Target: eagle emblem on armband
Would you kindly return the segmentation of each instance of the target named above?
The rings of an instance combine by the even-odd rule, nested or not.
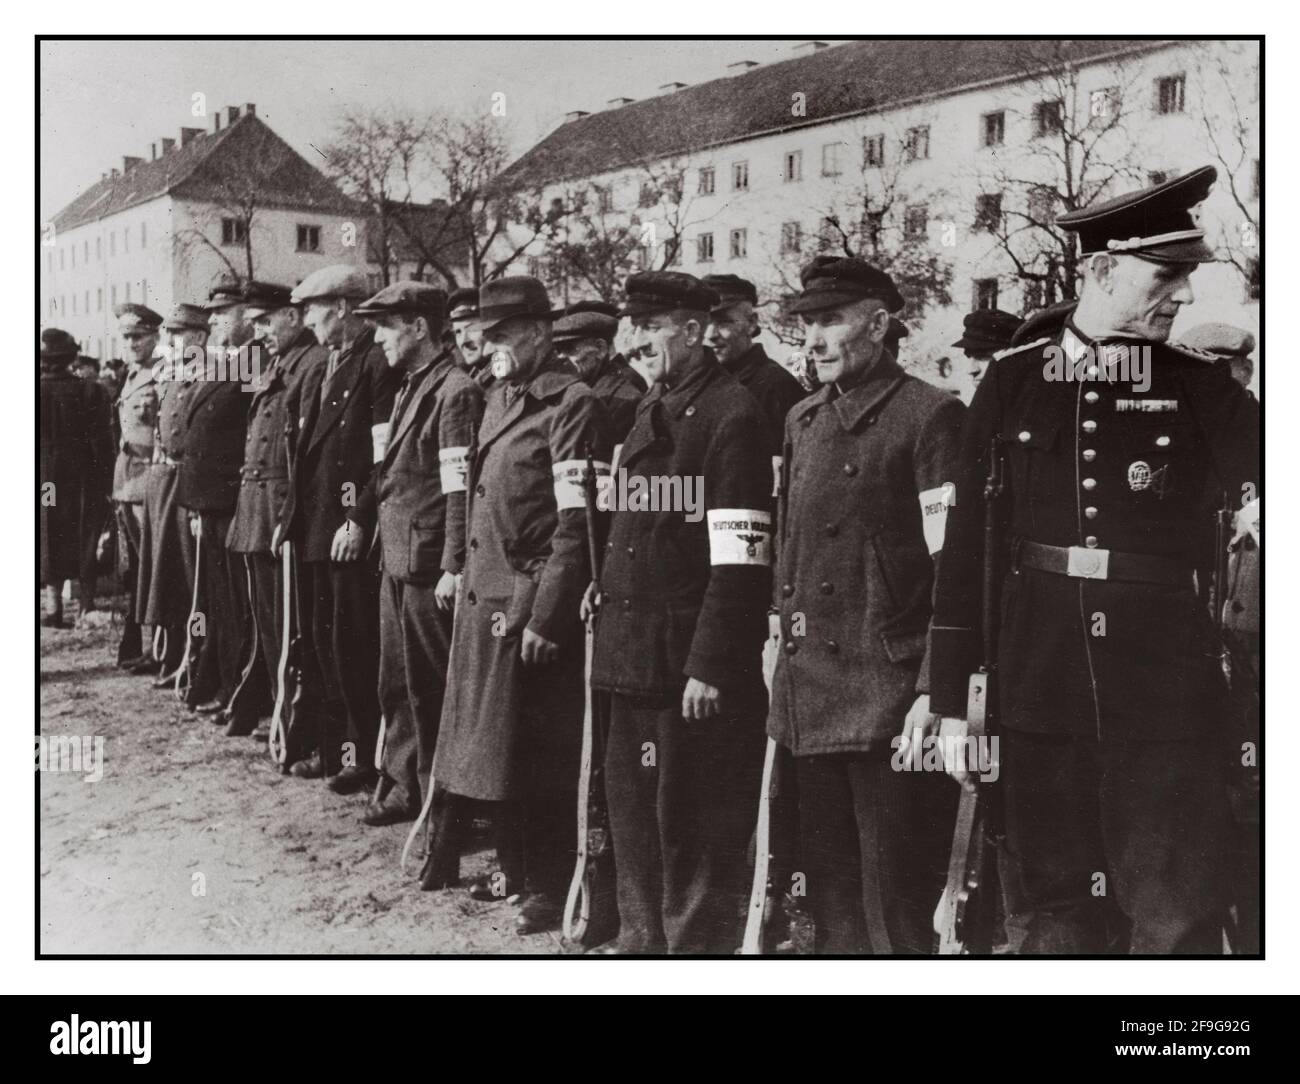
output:
[[[745,543],[747,548],[747,556],[753,557],[757,555],[757,547],[764,541],[765,536],[761,534],[739,534],[737,536],[740,541]]]

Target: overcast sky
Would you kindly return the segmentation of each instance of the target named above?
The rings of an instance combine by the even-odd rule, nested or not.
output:
[[[256,103],[259,115],[310,160],[320,161],[310,145],[324,146],[342,109],[383,105],[419,111],[466,111],[489,108],[493,92],[504,91],[517,154],[552,130],[571,109],[599,110],[609,98],[624,95],[639,99],[653,95],[659,86],[674,80],[694,84],[725,75],[726,64],[744,59],[766,63],[791,57],[795,40],[749,40],[695,41],[278,41],[63,41],[41,43],[40,208],[47,219],[127,155],[149,158],[150,145],[165,136],[177,139],[181,126],[212,128],[212,111],[233,104]],[[194,92],[206,94],[207,118],[190,115]]]

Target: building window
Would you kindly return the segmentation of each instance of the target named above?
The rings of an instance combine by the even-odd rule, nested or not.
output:
[[[141,222],[140,240],[141,248],[144,249],[147,244],[147,226],[145,222]]]
[[[96,291],[96,312],[103,312],[103,287],[98,287]]]
[[[88,239],[83,242],[83,263],[89,264],[89,242]]]
[[[230,218],[223,218],[221,222],[222,232],[222,245],[229,245],[243,244],[246,238],[246,224],[242,219]],[[110,234],[110,243],[113,238]]]
[[[868,168],[878,168],[884,165],[884,134],[877,134],[863,138],[863,154],[864,166]]]
[[[973,287],[973,310],[995,310],[998,306],[998,282],[996,278],[974,280]]]
[[[110,305],[116,308],[117,302],[117,287],[113,285],[110,289]]]
[[[781,228],[780,250],[782,254],[792,254],[801,252],[802,244],[801,226],[799,222],[784,222]]]
[[[125,301],[129,303],[131,300],[131,285],[129,281],[125,285]]]
[[[61,248],[59,250],[59,267],[60,271],[65,269],[65,251]]]
[[[49,315],[53,317],[57,316],[57,301],[52,295],[49,301]]]
[[[75,259],[76,259],[75,252],[75,243],[70,246],[70,265],[74,270],[76,266]]]
[[[698,179],[698,188],[697,190],[699,195],[713,195],[715,191],[715,167],[704,167],[699,170]]]
[[[1000,230],[1002,223],[1002,217],[1001,194],[981,194],[976,197],[974,229],[990,232],[996,232]]]
[[[732,168],[732,186],[735,191],[749,191],[749,172],[747,160],[733,163]]]
[[[55,271],[55,260],[56,258],[55,253],[52,249],[48,255],[48,269],[51,274]]]
[[[930,131],[929,126],[919,126],[908,129],[904,146],[906,161],[912,161],[928,159],[930,155],[929,144]]]
[[[821,170],[822,176],[839,176],[841,172],[841,151],[842,143],[836,142],[823,145],[822,152],[822,163]]]
[[[598,213],[605,214],[612,212],[614,209],[614,203],[612,186],[596,186]]]
[[[102,260],[102,237],[96,237],[96,260],[98,261]]]
[[[1033,111],[1035,135],[1039,137],[1050,135],[1061,130],[1063,126],[1063,103],[1059,100],[1050,100],[1036,103]]]
[[[911,206],[907,208],[904,217],[904,237],[908,240],[918,240],[926,237],[928,228],[928,209],[925,204]]]
[[[72,296],[72,315],[77,315],[77,301],[75,293]]]
[[[1180,73],[1176,75],[1163,77],[1156,80],[1156,111],[1160,114],[1164,115],[1183,112],[1185,95],[1185,75]]]
[[[129,233],[128,228],[124,226],[122,231],[123,239],[123,247],[124,253],[129,252]]]
[[[297,224],[297,252],[318,252],[320,248],[320,225]]]
[[[1090,119],[1099,124],[1105,124],[1117,119],[1120,111],[1120,90],[1115,85],[1094,90],[1090,94],[1089,103]]]
[[[1005,132],[1005,111],[999,111],[984,114],[981,119],[981,144],[986,147],[998,146],[1004,144]]]
[[[730,255],[732,259],[741,258],[747,257],[747,230],[743,228],[738,229],[734,229],[730,231]]]
[[[658,202],[658,193],[655,186],[652,182],[646,181],[640,185],[638,200],[638,207],[642,209],[646,209],[654,207]]]
[[[1033,225],[1044,227],[1051,226],[1055,222],[1056,193],[1053,189],[1043,186],[1036,186],[1029,192],[1028,206],[1029,216]]]
[[[87,315],[91,312],[90,301],[90,292],[87,288],[84,295],[84,311]]]
[[[788,183],[800,181],[802,177],[802,151],[792,151],[785,154],[784,159],[783,180]]]
[[[697,238],[697,261],[703,263],[712,262],[714,258],[714,246],[712,233],[702,233]]]

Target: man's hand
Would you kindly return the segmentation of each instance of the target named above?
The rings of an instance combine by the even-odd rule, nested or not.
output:
[[[190,532],[193,538],[198,539],[200,532],[200,519],[198,515],[190,516],[189,523]]]
[[[930,712],[930,694],[923,694],[918,696],[914,703],[907,713],[901,734],[900,753],[902,760],[908,758],[914,745],[920,746],[927,736],[935,733],[940,721],[939,717]]]
[[[944,717],[940,724],[939,734],[945,769],[963,788],[971,792],[975,791],[975,783],[967,770],[967,764],[965,754],[965,740],[968,734],[968,722],[963,719]]]
[[[580,603],[580,618],[584,622],[595,616],[599,609],[601,602],[601,596],[596,582],[592,581],[588,586]]]
[[[438,609],[449,613],[454,608],[457,585],[457,575],[444,570],[434,590],[434,601]]]
[[[357,523],[346,519],[333,536],[330,549],[331,560],[337,562],[349,562],[357,560],[361,557],[364,544],[364,531]]]
[[[283,526],[278,523],[274,529],[271,544],[271,551],[274,557],[280,557],[284,540]]]
[[[536,665],[551,662],[559,655],[559,645],[545,638],[529,629],[525,628],[521,640],[521,660],[526,665]]]
[[[719,689],[695,678],[688,678],[682,700],[682,716],[690,720],[703,720],[721,714],[721,694]]]

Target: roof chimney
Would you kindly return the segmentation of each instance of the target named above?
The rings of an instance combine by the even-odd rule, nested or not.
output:
[[[580,110],[574,110],[566,113],[565,116],[565,123],[568,123],[590,115],[590,111]]]
[[[180,143],[181,147],[187,146],[190,142],[204,134],[204,129],[198,128],[182,127],[180,131]]]
[[[222,127],[222,118],[223,116],[221,111],[217,110],[213,116],[213,132],[215,133],[220,131]]]
[[[243,111],[245,115],[253,116],[256,115],[256,107],[255,103],[246,103],[243,107]]]
[[[635,101],[632,97],[620,96],[608,100],[606,105],[612,108],[617,108],[631,103]]]
[[[735,75],[742,74],[746,71],[755,67],[759,66],[759,62],[751,60],[741,60],[727,65],[725,69]]]
[[[820,51],[828,47],[828,42],[812,40],[800,43],[794,46],[793,50],[796,54],[803,55],[810,55]]]
[[[164,157],[173,152],[175,145],[175,140],[165,137],[161,138],[161,152]]]
[[[673,93],[690,85],[683,82],[675,81],[660,85],[659,90],[664,93]]]
[[[228,106],[226,111],[227,113],[227,125],[229,126],[234,124],[239,118],[240,114],[240,110],[238,106]]]
[[[112,178],[117,178],[119,175],[119,171],[116,167],[112,167],[110,172]]]
[[[153,161],[157,159],[157,143],[151,143],[150,148],[151,153],[150,156],[150,160]]]
[[[142,163],[143,158],[135,156],[124,156],[122,169],[123,175]]]

